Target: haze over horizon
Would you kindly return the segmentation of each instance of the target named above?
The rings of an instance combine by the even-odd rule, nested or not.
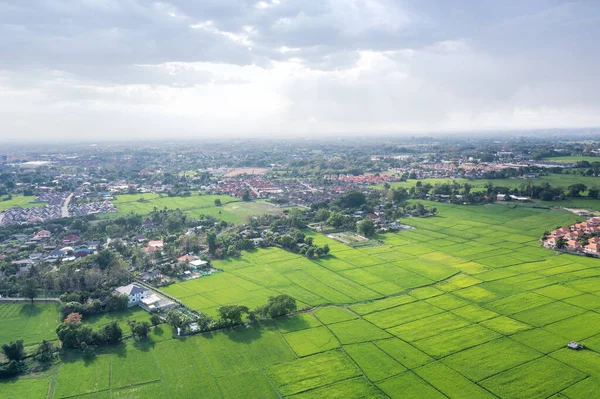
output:
[[[444,132],[510,129],[544,129],[600,126],[600,83],[596,69],[600,56],[596,46],[600,35],[600,1],[531,0],[527,1],[462,0],[451,2],[439,0],[269,0],[257,1],[235,0],[204,1],[90,0],[73,1],[47,0],[0,0],[0,139],[25,138],[32,140],[90,140],[175,139],[293,135],[356,135],[437,131]]]

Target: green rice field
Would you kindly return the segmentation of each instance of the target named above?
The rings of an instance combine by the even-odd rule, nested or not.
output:
[[[56,303],[26,303],[18,302],[16,303],[0,303],[0,345],[19,339],[23,340],[25,346],[37,344],[43,340],[57,340],[55,330],[60,321],[59,316],[59,305]]]
[[[237,198],[225,195],[194,195],[187,197],[169,197],[165,195],[153,194],[125,194],[123,195],[118,195],[113,202],[118,209],[117,213],[108,215],[111,217],[126,214],[131,212],[143,215],[150,214],[155,207],[160,210],[166,207],[173,210],[178,209],[193,217],[198,217],[201,215],[207,215],[233,223],[241,223],[245,221],[248,216],[268,213],[269,214],[280,214],[282,209],[262,201],[243,202]],[[213,204],[216,199],[221,199],[222,206],[218,207]]]
[[[86,361],[73,354],[47,373],[0,383],[0,397],[15,398],[288,398],[596,398],[600,382],[600,260],[561,254],[540,248],[539,236],[546,230],[575,221],[577,217],[565,211],[519,207],[502,204],[467,207],[438,204],[438,217],[402,220],[417,229],[382,236],[384,245],[354,249],[312,232],[317,244],[330,244],[331,256],[314,261],[274,248],[246,252],[239,258],[214,263],[225,272],[165,287],[166,291],[198,311],[216,315],[217,307],[225,304],[262,305],[269,296],[285,293],[297,298],[303,312],[251,327],[176,338],[164,326],[153,332],[148,343],[127,342]],[[573,339],[584,343],[588,349],[575,352],[564,347]]]

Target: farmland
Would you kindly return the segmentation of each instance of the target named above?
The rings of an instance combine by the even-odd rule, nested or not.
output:
[[[438,204],[438,217],[402,220],[416,229],[382,236],[383,245],[355,249],[316,233],[310,233],[319,245],[329,244],[332,255],[314,261],[273,247],[244,253],[238,258],[213,262],[225,272],[169,286],[163,289],[190,307],[214,316],[219,305],[238,304],[254,307],[265,303],[268,297],[284,293],[296,298],[304,312],[254,326],[175,339],[165,325],[153,332],[149,343],[127,342],[86,361],[72,353],[58,367],[44,374],[16,381],[0,382],[0,390],[7,397],[88,398],[183,398],[206,397],[243,398],[248,397],[333,398],[484,398],[591,397],[598,391],[600,374],[600,278],[599,260],[562,254],[540,248],[539,238],[545,230],[573,222],[578,218],[569,212],[498,204],[468,207]],[[579,340],[591,349],[578,352],[563,349],[570,340]],[[109,316],[89,321],[101,326]]]
[[[118,213],[109,215],[111,217],[126,214],[131,212],[143,215],[151,213],[155,208],[161,210],[166,207],[169,209],[179,209],[185,213],[193,217],[198,217],[201,215],[207,215],[233,223],[240,223],[246,220],[248,216],[267,213],[272,214],[277,214],[281,213],[281,209],[261,201],[247,202],[241,201],[237,198],[225,195],[207,195],[201,196],[195,195],[187,197],[169,197],[165,195],[155,194],[126,194],[117,196],[114,203],[118,210]],[[214,202],[217,199],[221,200],[222,206],[215,206]]]

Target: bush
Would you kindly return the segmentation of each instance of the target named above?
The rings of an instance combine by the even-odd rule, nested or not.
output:
[[[16,340],[18,341],[13,341],[8,344],[4,344],[2,347],[3,352],[8,359],[12,361],[20,361],[24,359],[26,355],[24,349],[23,340]]]

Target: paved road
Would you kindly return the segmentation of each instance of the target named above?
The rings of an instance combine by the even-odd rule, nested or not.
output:
[[[69,212],[68,208],[71,198],[72,200],[73,194],[72,192],[65,200],[62,205],[61,210],[61,217],[65,218],[69,217]]]
[[[2,297],[4,298],[0,298],[0,302],[31,302],[31,298],[18,298]],[[34,298],[33,301],[36,302],[60,302],[60,298]]]

